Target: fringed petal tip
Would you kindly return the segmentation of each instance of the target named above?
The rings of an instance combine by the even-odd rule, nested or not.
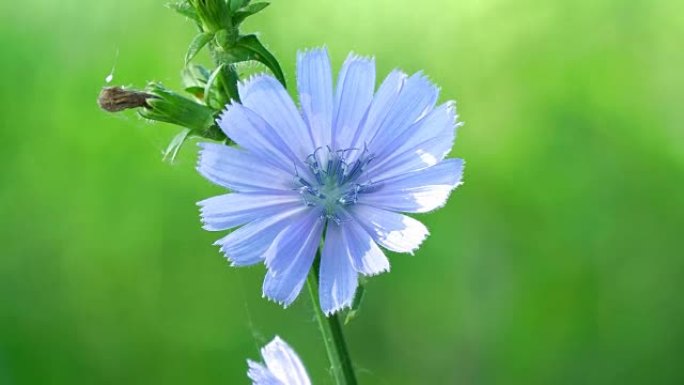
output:
[[[451,158],[443,161],[443,162],[448,161],[452,162],[456,164],[457,172],[454,181],[450,184],[450,188],[446,192],[441,203],[427,211],[421,212],[417,212],[417,214],[426,214],[434,211],[438,209],[442,208],[448,203],[450,195],[452,194],[455,189],[464,184],[463,178],[463,174],[465,167],[465,160],[461,158]]]
[[[352,51],[347,56],[345,60],[345,62],[359,61],[368,63],[374,65],[375,65],[375,57],[371,55],[372,56],[369,56],[358,54]]]
[[[241,263],[224,251],[223,248],[220,248],[220,251],[224,258],[229,264],[230,267],[247,267],[252,266],[259,262],[260,261],[250,261],[243,263]]]
[[[248,97],[251,90],[254,86],[259,84],[262,82],[267,82],[276,87],[281,88],[282,84],[272,75],[266,72],[262,72],[253,74],[246,78],[238,82],[237,86],[239,95],[243,101]],[[231,101],[231,104],[243,104],[233,101]],[[230,105],[227,105],[226,109],[224,113],[227,111]]]
[[[210,176],[208,168],[207,163],[209,163],[207,156],[208,151],[207,146],[208,143],[197,143],[200,148],[196,162],[195,169],[198,173],[206,179],[213,183],[215,183]],[[197,201],[197,205],[201,204]]]
[[[243,79],[238,82],[238,87],[244,88],[248,88],[251,84],[257,81],[261,81],[263,79],[268,78],[268,80],[272,79],[276,81],[277,81],[274,76],[267,72],[257,72],[259,73],[252,74],[247,77],[248,78]]]
[[[321,309],[325,316],[329,317],[346,309],[351,309],[353,302],[354,296],[351,297],[351,298],[343,303],[342,303],[335,307],[330,309]]]
[[[379,275],[385,273],[390,272],[390,265],[386,265],[388,266],[382,268],[378,270],[370,271],[361,271],[357,270],[357,272],[361,275],[365,277],[371,277]]]
[[[453,120],[454,124],[458,123],[457,104],[458,103],[454,100],[449,100],[443,103],[445,106],[446,112],[448,115],[453,117]]]
[[[207,146],[208,142],[197,142],[197,146],[199,147],[198,155],[199,155],[196,162],[198,167],[201,162],[201,158]]]
[[[408,252],[409,255],[414,256],[416,251],[419,249],[423,242],[427,239],[430,234],[428,230],[420,239],[418,242],[418,246]]]
[[[211,146],[216,145],[215,143],[203,142],[198,142],[197,144],[200,149],[198,152],[195,169],[202,175],[204,175],[203,170],[203,166],[208,159],[207,158],[208,153]]]
[[[457,160],[456,161],[460,163],[460,174],[456,182],[453,187],[454,189],[464,184],[463,175],[463,174],[465,170],[466,163],[465,159],[461,158],[453,158]]]
[[[215,229],[211,226],[210,226],[206,218],[206,215],[203,209],[204,208],[200,208],[200,221],[202,225],[202,229],[209,231],[222,231],[220,230]]]
[[[283,352],[288,355],[295,353],[290,346],[280,337],[276,334],[273,339],[267,344],[261,348],[261,353],[264,358],[270,358],[273,352]]]
[[[409,76],[406,72],[399,68],[394,68],[385,78],[385,79],[393,77],[398,77],[400,78],[402,84]]]
[[[436,84],[427,74],[425,74],[423,70],[419,70],[411,75],[412,78],[414,78],[424,84],[425,86],[430,87],[438,91],[438,93],[441,89],[441,87]]]
[[[417,250],[421,247],[424,241],[429,237],[430,233],[429,229],[421,222],[419,222],[422,226],[422,230],[415,238],[414,244],[415,246],[411,249],[409,250],[408,254],[412,255],[413,256]]]
[[[310,55],[320,55],[322,54],[327,56],[329,55],[328,50],[326,45],[324,45],[320,47],[315,47],[299,50],[297,52],[297,62],[299,62],[307,56]]]
[[[417,71],[410,75],[409,76],[406,72],[399,68],[394,68],[386,77],[385,79],[392,77],[399,76],[401,80],[401,88],[406,84],[404,83],[410,79],[413,81],[419,81],[424,87],[433,88],[438,94],[441,90],[441,87],[431,80],[429,76],[425,74],[423,70]],[[455,109],[456,102],[452,100],[446,102],[453,106]],[[370,58],[374,60],[374,56]]]
[[[230,99],[230,100],[223,108],[215,120],[215,122],[223,132],[227,135],[227,128],[229,123],[227,117],[228,114],[233,106],[241,104],[240,102],[234,99]]]
[[[208,222],[202,214],[201,215],[200,220],[201,218],[202,229],[206,230],[207,231],[211,231],[213,232],[226,230],[222,228],[217,228],[208,223]]]
[[[457,112],[457,102],[454,100],[449,100],[444,103],[446,106],[446,110],[447,112],[450,116],[452,120],[454,128],[457,129],[464,125],[465,123],[461,121],[458,120],[459,116]]]
[[[231,267],[238,267],[239,265],[232,259],[228,253],[226,253],[222,245],[218,243],[220,241],[213,242],[213,246],[218,246],[220,252],[224,259],[228,262]]]
[[[198,173],[206,179],[213,183],[213,181],[209,178],[201,159],[202,159],[202,152],[200,152],[195,168]]]
[[[323,45],[324,46],[318,47],[309,48],[297,51],[297,60],[298,62],[302,60],[309,55],[324,55],[329,57],[329,52],[327,46]],[[356,53],[352,51],[346,57],[345,61],[362,61],[375,64],[375,57],[371,55],[364,55]]]
[[[272,343],[275,343],[277,345],[286,345],[284,341],[277,335],[275,335],[272,341]]]
[[[204,230],[211,231],[220,231],[224,229],[217,229],[212,227],[208,222],[206,216],[208,215],[207,202],[212,198],[209,198],[196,202],[200,216],[200,221]],[[200,167],[198,163],[197,170],[200,171]]]
[[[258,260],[246,260],[241,262],[236,258],[228,253],[225,248],[223,242],[223,238],[221,238],[210,245],[214,246],[218,246],[219,251],[230,267],[243,267],[252,266],[260,262]]]
[[[262,357],[268,370],[270,377],[263,377],[270,381],[258,382],[254,385],[273,385],[277,384],[284,385],[311,385],[311,382],[304,366],[300,358],[294,350],[283,340],[276,336],[273,340],[264,346],[260,351]]]
[[[262,291],[262,298],[266,299],[270,302],[274,303],[280,306],[284,309],[287,309],[294,301],[294,299],[290,300],[291,299],[281,300],[277,299],[270,296]]]
[[[209,231],[221,231],[216,229],[215,229],[209,225],[207,220],[206,217],[206,213],[205,213],[203,208],[199,208],[200,216],[200,222],[202,226],[202,229]]]

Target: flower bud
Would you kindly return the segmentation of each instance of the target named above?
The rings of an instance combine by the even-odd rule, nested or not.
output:
[[[150,107],[147,103],[146,99],[154,96],[143,92],[132,90],[127,90],[118,86],[116,87],[106,87],[102,89],[98,98],[98,105],[104,110],[110,112],[118,112],[127,109],[142,107]]]
[[[209,107],[205,106],[165,88],[160,83],[149,83],[145,90],[150,96],[146,99],[146,103],[150,107],[139,110],[139,114],[146,119],[167,122],[191,129],[194,134],[205,137],[214,139],[218,139],[222,136],[222,132],[215,126],[215,111]]]

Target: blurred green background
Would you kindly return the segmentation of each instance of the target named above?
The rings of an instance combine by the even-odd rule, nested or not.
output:
[[[684,3],[676,0],[569,0],[549,2],[501,0],[343,2],[332,0],[280,0],[247,23],[280,59],[292,85],[296,49],[327,44],[337,69],[350,50],[376,57],[380,75],[398,67],[410,72],[422,69],[442,87],[442,99],[457,99],[463,126],[452,154],[467,159],[466,181],[443,210],[422,217],[433,233],[416,256],[392,255],[392,273],[371,279],[361,316],[347,327],[348,340],[363,384],[683,384],[684,326],[684,193]],[[325,355],[306,295],[285,311],[260,298],[264,268],[231,269],[211,243],[220,235],[201,230],[195,202],[221,192],[195,173],[196,145],[186,146],[173,166],[161,161],[161,151],[178,129],[164,124],[147,124],[132,113],[113,115],[101,112],[94,101],[113,65],[114,83],[140,87],[152,79],[178,89],[183,55],[195,32],[193,25],[164,7],[164,0],[86,1],[25,0],[0,2],[0,123],[0,384],[247,384],[245,358],[258,359],[258,348],[278,333],[299,351],[316,384],[328,384]]]

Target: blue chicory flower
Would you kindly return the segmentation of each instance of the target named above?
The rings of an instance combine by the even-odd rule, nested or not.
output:
[[[253,385],[310,385],[311,383],[308,375],[300,359],[290,346],[277,336],[261,350],[261,354],[266,365],[264,365],[247,359],[248,365],[248,377],[253,381]]]
[[[320,258],[320,305],[327,315],[351,305],[358,282],[358,274],[369,276],[388,271],[391,265],[378,245],[395,252],[413,253],[429,233],[423,223],[400,213],[424,213],[443,206],[452,190],[461,183],[464,162],[460,159],[445,159],[453,144],[457,124],[454,102],[448,102],[435,107],[440,90],[420,72],[409,76],[397,70],[390,73],[375,92],[375,60],[350,54],[344,63],[334,89],[328,52],[325,48],[299,52],[297,59],[297,84],[301,111],[276,78],[263,74],[252,77],[239,85],[240,103],[229,104],[218,121],[219,126],[239,147],[202,142],[198,170],[205,178],[233,192],[199,202],[204,228],[213,232],[238,228],[216,242],[234,267],[265,262],[267,270],[262,295],[285,306],[292,303],[302,288],[322,238],[324,242]]]

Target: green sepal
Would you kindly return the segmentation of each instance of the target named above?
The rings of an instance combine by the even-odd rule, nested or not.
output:
[[[224,51],[218,54],[221,62],[230,64],[248,61],[257,61],[265,65],[286,88],[286,83],[284,75],[280,66],[277,60],[261,43],[255,35],[246,35],[238,38],[234,46],[228,47],[222,47]]]
[[[228,101],[221,97],[219,92],[212,92],[212,88],[217,81],[225,64],[220,64],[211,74],[208,79],[205,85],[204,90],[204,100],[207,105],[211,105],[217,108],[217,109],[221,109]]]
[[[207,43],[213,39],[214,34],[210,32],[204,32],[198,34],[191,42],[185,57],[185,65],[187,66],[188,64]]]
[[[209,130],[214,124],[214,118],[215,110],[211,108],[184,97],[172,91],[165,88],[160,83],[150,83],[144,91],[153,96],[145,99],[150,108],[145,108],[139,109],[139,114],[144,118],[157,121],[167,122],[191,129],[199,133],[203,133]]]
[[[345,325],[352,321],[357,316],[360,309],[361,304],[363,300],[365,291],[365,286],[363,282],[359,282],[352,304],[350,308],[346,313],[344,321]]]
[[[243,22],[246,18],[259,12],[266,8],[271,3],[265,2],[256,3],[250,4],[242,9],[235,11],[233,15],[233,25],[237,26],[238,25]]]
[[[187,128],[185,128],[175,136],[171,141],[163,153],[163,160],[172,163],[175,159],[180,149],[185,142],[189,137],[191,130]]]
[[[191,136],[201,137],[212,140],[223,141],[229,140],[216,123],[217,111],[205,105],[193,101],[165,88],[160,83],[149,83],[145,90],[150,96],[146,101],[150,108],[142,108],[138,110],[139,115],[146,119],[170,123],[180,126],[184,128],[171,142],[164,153],[164,158],[173,160],[183,143]]]

